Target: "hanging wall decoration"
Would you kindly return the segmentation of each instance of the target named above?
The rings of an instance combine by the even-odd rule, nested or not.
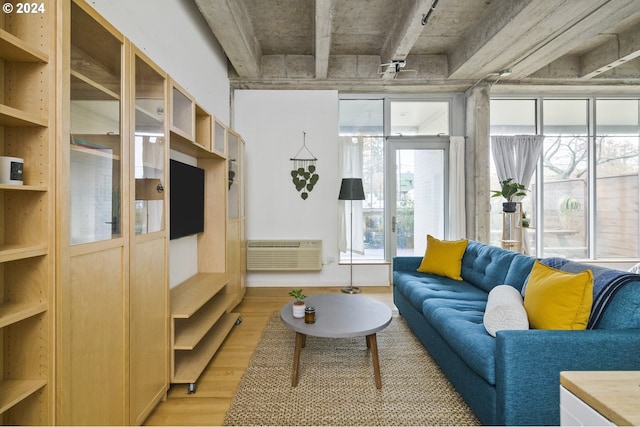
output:
[[[293,164],[293,168],[291,172],[292,181],[297,191],[300,192],[301,199],[306,200],[319,179],[316,165],[317,159],[306,146],[306,132],[303,132],[303,146],[294,157],[290,158]]]

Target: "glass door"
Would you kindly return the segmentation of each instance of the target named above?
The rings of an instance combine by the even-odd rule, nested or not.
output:
[[[146,234],[164,230],[165,226],[165,158],[166,151],[165,132],[165,95],[166,79],[141,57],[135,55],[135,76],[134,165],[135,187],[135,234]]]
[[[387,205],[388,219],[387,228],[390,232],[389,244],[389,259],[396,255],[411,256],[423,256],[426,248],[426,235],[430,234],[441,239],[445,237],[448,224],[448,142],[446,138],[425,138],[389,137],[387,147]]]

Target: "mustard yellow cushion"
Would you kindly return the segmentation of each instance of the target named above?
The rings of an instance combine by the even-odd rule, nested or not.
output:
[[[567,330],[582,330],[586,329],[592,306],[593,284],[593,275],[590,269],[577,274],[564,272],[547,266],[536,260],[531,272],[525,289],[524,304],[531,328],[540,329]]]
[[[427,246],[425,255],[417,271],[427,273],[435,274],[451,278],[457,280],[463,280],[460,275],[461,269],[462,258],[468,242],[468,240],[447,241],[438,239],[430,235],[427,235]]]

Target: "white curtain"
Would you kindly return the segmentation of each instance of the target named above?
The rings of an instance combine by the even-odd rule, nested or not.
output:
[[[338,245],[340,253],[351,249],[354,253],[364,254],[364,230],[362,201],[349,201],[339,200],[338,220]],[[344,136],[339,138],[339,145],[340,149],[338,169],[342,178],[362,178],[363,170],[363,144],[362,137],[356,137]],[[351,241],[351,205],[353,205],[353,248],[349,248]]]
[[[454,240],[466,238],[466,219],[465,196],[465,138],[461,136],[450,136],[449,161],[449,225],[448,238]]]
[[[503,181],[507,179],[511,178],[516,182],[523,184],[525,188],[529,188],[530,182],[542,151],[544,136],[540,135],[517,135],[513,136],[491,136],[491,143],[492,151],[499,181]],[[525,255],[531,253],[529,245],[528,230],[523,228],[523,247]]]
[[[540,135],[517,135],[513,136],[491,136],[491,143],[492,151],[499,181],[503,181],[510,178],[528,188],[535,169],[542,151],[544,136]]]

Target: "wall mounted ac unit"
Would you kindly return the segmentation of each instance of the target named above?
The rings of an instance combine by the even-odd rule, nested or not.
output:
[[[247,242],[247,271],[317,271],[322,269],[322,240],[301,240],[297,241],[289,240],[255,240]]]

